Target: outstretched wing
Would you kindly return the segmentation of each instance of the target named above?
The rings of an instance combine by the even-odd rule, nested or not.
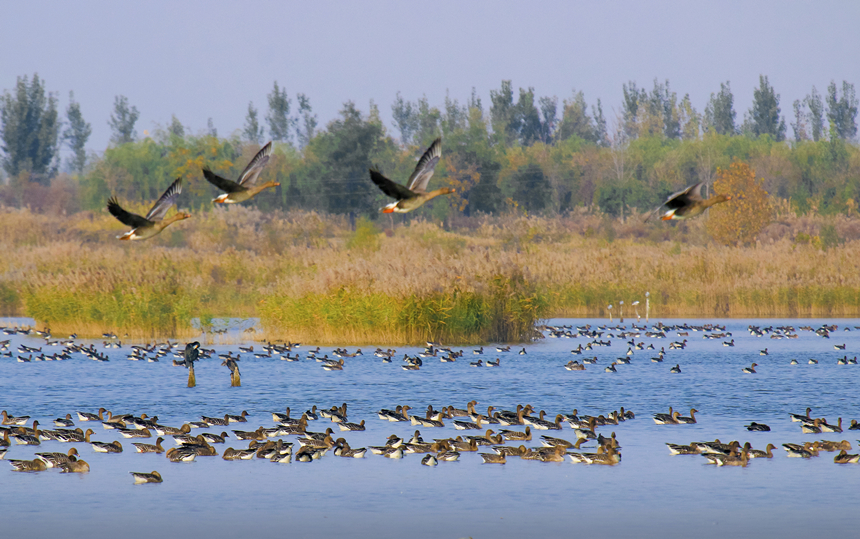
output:
[[[370,169],[371,180],[381,189],[383,193],[390,197],[400,200],[416,197],[416,193],[401,185],[390,180],[384,176],[377,170]]]
[[[702,200],[701,192],[704,182],[700,182],[691,186],[680,192],[671,195],[663,205],[670,209],[676,209],[687,206],[694,202]]]
[[[246,188],[237,183],[214,174],[208,167],[202,169],[205,179],[215,186],[219,189],[228,193],[238,192],[247,190]]]
[[[246,167],[240,176],[238,182],[241,186],[253,185],[267,163],[273,150],[271,140],[255,155]]]
[[[676,210],[688,206],[694,202],[702,200],[701,192],[704,182],[699,182],[669,196],[665,202],[649,213],[645,220],[646,222],[660,210],[664,208],[668,210]]]
[[[181,177],[175,180],[162,195],[159,199],[147,214],[146,219],[153,221],[161,221],[164,217],[170,208],[175,202],[176,198],[181,192],[182,187],[181,182]]]
[[[107,204],[108,211],[118,220],[129,227],[136,228],[143,226],[151,225],[152,222],[141,216],[127,211],[122,208],[115,197],[111,197]]]
[[[414,171],[407,182],[407,188],[415,192],[425,192],[430,179],[433,175],[435,167],[441,156],[441,137],[435,140],[419,160]]]

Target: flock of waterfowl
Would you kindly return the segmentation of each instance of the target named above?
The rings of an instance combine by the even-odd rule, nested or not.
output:
[[[436,139],[424,153],[404,186],[389,179],[376,169],[369,170],[371,180],[383,193],[395,201],[380,209],[384,213],[406,213],[414,210],[436,197],[453,193],[454,189],[446,187],[430,191],[426,190],[442,154],[441,149],[441,137]],[[188,213],[178,212],[169,218],[164,218],[182,190],[182,178],[178,178],[171,184],[144,217],[125,210],[114,196],[108,200],[107,209],[118,220],[132,229],[118,238],[122,240],[141,240],[150,238],[158,234],[172,223],[192,217]],[[248,201],[266,189],[279,186],[280,182],[274,181],[257,184],[257,180],[269,160],[273,149],[270,141],[252,158],[237,180],[226,179],[214,173],[207,167],[202,167],[202,174],[206,180],[224,193],[213,199],[215,204],[233,204]],[[662,209],[661,218],[665,220],[688,219],[699,215],[713,205],[731,200],[729,195],[718,195],[704,200],[701,193],[704,182],[693,185],[668,197],[664,203],[649,214],[649,218]]]
[[[410,415],[411,406],[403,405],[377,411],[378,420],[385,422],[406,422],[425,429],[452,427],[457,431],[473,431],[477,434],[426,438],[417,429],[408,440],[392,434],[375,446],[355,448],[335,432],[365,431],[368,427],[365,418],[356,423],[349,420],[347,403],[330,407],[313,407],[295,418],[288,406],[284,412],[272,412],[273,426],[260,426],[253,430],[223,430],[219,433],[203,432],[193,436],[193,429],[226,429],[233,425],[248,423],[248,411],[216,417],[204,416],[176,427],[160,424],[157,416],[116,414],[102,408],[95,412],[76,411],[77,421],[88,425],[100,423],[106,432],[113,432],[126,439],[148,439],[158,436],[154,443],[131,442],[137,453],[164,454],[169,462],[190,462],[199,457],[220,456],[225,460],[266,459],[275,463],[311,462],[321,459],[330,451],[337,457],[362,458],[369,452],[390,459],[400,459],[409,454],[423,454],[421,464],[431,466],[448,461],[458,461],[462,452],[477,452],[486,464],[505,464],[509,457],[546,462],[560,462],[568,459],[576,463],[614,465],[621,463],[621,447],[614,431],[606,437],[598,428],[615,427],[635,418],[634,412],[623,408],[598,416],[579,415],[578,410],[553,416],[530,405],[517,405],[516,410],[501,410],[489,405],[485,414],[476,410],[477,401],[471,400],[463,409],[448,405],[437,410],[430,404],[422,415]],[[119,439],[108,442],[94,440],[95,430],[76,427],[71,413],[53,420],[56,429],[44,429],[28,416],[13,416],[3,409],[0,445],[0,458],[6,458],[13,439],[19,446],[41,446],[42,442],[74,444],[67,452],[36,452],[33,459],[9,459],[13,471],[38,472],[57,467],[62,473],[84,473],[90,471],[90,464],[81,458],[79,444],[89,445],[94,453],[121,453],[126,449]],[[717,440],[686,445],[667,443],[670,453],[676,455],[698,454],[717,466],[746,466],[751,458],[773,458],[773,443],[762,450],[754,450],[749,442],[723,443]],[[858,463],[860,456],[847,453],[852,445],[847,441],[820,441],[782,444],[789,457],[816,458],[821,451],[840,451],[833,459],[837,464]],[[842,432],[841,417],[837,426],[828,424],[825,418],[811,418],[811,407],[804,414],[790,414],[790,419],[801,423],[803,433]],[[653,421],[659,425],[697,424],[694,408],[686,418],[670,407],[669,413],[654,414]],[[162,475],[158,472],[131,472],[135,483],[162,482]],[[533,441],[533,430],[558,432],[559,436],[541,435],[539,447],[528,447],[524,443]],[[221,452],[215,447],[232,439],[247,442],[247,447],[228,447]],[[770,426],[754,422],[745,427],[752,432],[769,432]],[[311,430],[311,424],[329,419],[328,427]],[[174,447],[167,449],[162,445],[167,436],[173,439]],[[860,430],[857,419],[846,430]],[[579,451],[585,444],[594,447],[593,451]],[[569,427],[573,436],[561,437]],[[283,439],[295,436],[297,444]]]
[[[418,430],[408,440],[392,434],[377,446],[355,448],[336,432],[364,431],[375,426],[364,418],[354,423],[347,417],[347,403],[325,409],[314,406],[296,418],[287,412],[272,412],[274,426],[259,425],[255,430],[222,430],[235,423],[248,423],[249,413],[202,418],[173,427],[160,424],[157,417],[114,414],[102,408],[96,413],[77,412],[78,422],[99,422],[116,438],[157,438],[154,443],[133,442],[135,452],[164,454],[170,462],[187,462],[199,457],[220,455],[225,461],[263,458],[276,462],[311,462],[331,453],[339,457],[362,458],[369,452],[397,460],[411,453],[424,454],[422,464],[431,465],[458,459],[461,452],[478,452],[486,464],[503,464],[511,457],[548,462],[570,460],[577,463],[615,465],[621,461],[620,445],[613,431],[610,437],[596,431],[600,427],[620,425],[635,416],[625,408],[595,416],[537,411],[530,405],[519,405],[509,412],[489,406],[485,414],[477,411],[474,399],[463,410],[450,405],[436,410],[431,404],[423,414],[410,414],[411,406],[403,405],[377,411],[378,419],[387,422],[407,422],[417,427],[476,431],[477,435],[437,437],[425,440]],[[539,328],[550,338],[587,339],[570,353],[582,356],[621,340],[628,351],[605,368],[610,372],[620,372],[640,350],[651,357],[650,362],[660,364],[668,354],[680,354],[692,345],[691,336],[699,332],[706,340],[720,339],[725,347],[735,347],[735,337],[722,325],[659,324],[650,325],[546,326]],[[318,361],[324,370],[343,371],[347,360],[364,362],[370,354],[338,348],[324,354],[318,347],[299,356],[300,343],[262,343],[223,352],[202,348],[199,342],[124,346],[113,333],[104,334],[101,349],[128,349],[127,360],[153,362],[172,358],[172,364],[193,370],[194,362],[217,356],[230,371],[231,379],[238,378],[238,365],[242,353],[257,360]],[[21,458],[9,459],[15,471],[43,471],[54,467],[65,473],[85,473],[91,464],[81,458],[77,444],[88,444],[95,453],[117,453],[125,451],[121,440],[95,441],[95,430],[77,427],[71,413],[53,420],[56,430],[43,429],[28,417],[14,417],[3,411],[0,459],[18,452],[11,445],[41,446],[42,442],[74,444],[67,452],[37,452],[32,460]],[[94,344],[79,343],[76,335],[56,340],[48,330],[9,327],[0,329],[5,335],[44,340],[42,347],[18,343],[19,362],[68,360],[76,353],[97,361],[110,361],[109,355]],[[750,443],[714,441],[685,445],[668,443],[671,454],[699,454],[715,465],[746,466],[751,458],[773,457],[773,443],[758,451]],[[428,343],[422,352],[400,358],[403,370],[418,370],[433,357],[446,364],[470,355],[479,359],[468,363],[475,367],[502,366],[502,355],[529,356],[525,347],[495,346],[496,359],[485,362],[480,358],[494,349],[455,350],[437,343]],[[819,441],[782,444],[789,457],[813,458],[823,451],[839,451],[833,461],[841,464],[859,462],[848,441]],[[786,326],[772,327],[748,326],[750,336],[793,339],[802,331],[828,339],[839,327],[825,324],[819,328]],[[791,419],[800,423],[801,434],[842,433],[842,418],[834,424],[821,417],[812,417],[810,407],[805,414],[791,414]],[[685,416],[670,407],[669,413],[654,414],[653,421],[661,425],[698,424],[695,407]],[[528,447],[533,430],[562,432],[572,427],[573,437],[540,436],[541,447]],[[136,483],[163,481],[160,472],[131,472]],[[401,355],[393,349],[376,349],[372,355],[390,364]],[[588,357],[562,365],[569,370],[582,370],[600,360]],[[215,449],[230,439],[248,441],[247,447]],[[769,425],[753,422],[746,426],[750,432],[770,432]],[[12,358],[11,340],[0,341],[3,356]],[[312,430],[310,425],[319,420],[331,420],[331,427]],[[679,338],[662,347],[644,341]],[[62,350],[49,355],[41,348],[57,346]],[[168,449],[161,444],[170,436],[176,444]],[[860,430],[856,418],[844,430]],[[842,354],[848,347],[840,342],[833,347]],[[669,373],[681,373],[679,362]],[[770,355],[766,347],[759,352],[760,356]],[[297,444],[284,439],[295,435]],[[580,452],[582,445],[593,450]],[[212,427],[222,432],[205,432]]]

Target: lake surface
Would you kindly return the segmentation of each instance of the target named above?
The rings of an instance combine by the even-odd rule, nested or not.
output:
[[[254,536],[399,538],[595,536],[614,537],[806,537],[857,533],[856,509],[860,496],[860,465],[835,465],[832,452],[810,459],[787,459],[781,443],[848,439],[857,454],[860,432],[846,429],[851,419],[860,419],[860,366],[836,364],[839,357],[860,355],[860,320],[662,320],[666,324],[723,324],[733,336],[707,341],[699,331],[680,338],[673,330],[666,339],[635,338],[667,349],[664,363],[652,363],[653,350],[634,351],[630,365],[618,365],[616,374],[604,373],[604,367],[627,352],[629,338],[601,337],[613,343],[576,357],[570,350],[593,339],[547,338],[525,347],[528,355],[495,352],[495,346],[485,346],[484,360],[501,357],[500,368],[471,368],[472,348],[461,347],[467,354],[452,364],[428,357],[419,371],[402,371],[402,354],[416,355],[422,349],[398,347],[392,364],[371,355],[376,346],[361,347],[366,355],[345,359],[344,371],[326,372],[314,361],[289,362],[241,355],[242,388],[230,388],[228,371],[215,357],[197,363],[197,388],[186,388],[187,370],[172,366],[170,356],[157,363],[127,360],[130,349],[103,349],[112,361],[100,363],[76,354],[69,361],[17,363],[17,345],[44,346],[37,336],[9,336],[13,358],[0,358],[0,409],[37,419],[44,428],[53,428],[51,420],[71,412],[77,426],[95,428],[94,440],[123,443],[123,454],[97,454],[86,444],[74,444],[91,467],[89,474],[14,473],[0,461],[0,500],[3,536],[150,537],[157,533],[218,537]],[[422,454],[391,460],[369,453],[364,460],[327,456],[310,463],[275,464],[262,459],[226,462],[219,457],[199,457],[192,463],[171,463],[162,455],[134,453],[130,441],[96,423],[77,422],[76,411],[96,412],[100,406],[115,412],[156,415],[160,424],[172,425],[247,410],[250,422],[205,430],[211,432],[273,426],[271,412],[291,407],[294,417],[314,405],[326,408],[347,402],[350,422],[367,421],[367,431],[341,433],[326,418],[310,423],[309,430],[322,431],[330,425],[354,447],[381,445],[390,434],[409,438],[417,427],[379,420],[375,411],[409,403],[415,413],[450,405],[462,408],[474,398],[482,412],[490,405],[507,410],[528,402],[554,419],[556,413],[608,414],[622,406],[636,413],[636,419],[597,429],[606,436],[615,431],[624,459],[615,467],[509,459],[506,465],[484,465],[477,453],[461,453],[460,462],[441,462],[434,468],[420,465]],[[774,459],[753,459],[746,468],[708,466],[703,456],[671,456],[665,444],[715,440],[750,441],[757,450],[775,443]],[[797,339],[756,338],[748,333],[747,325],[768,326],[838,324],[829,339],[801,330]],[[833,424],[842,417],[844,434],[804,434],[788,414],[806,411]],[[696,425],[656,425],[650,417],[671,407],[687,416],[691,407],[699,410]],[[36,451],[68,451],[69,445],[49,440],[38,447],[12,445],[6,459],[32,458]],[[129,471],[161,471],[163,484],[134,486]],[[425,441],[464,434],[447,421],[445,428],[420,428]],[[600,358],[583,373],[562,368],[570,359]],[[576,440],[573,429],[535,432],[529,446],[538,447],[541,433]],[[605,325],[607,320],[550,320],[550,324]],[[769,424],[772,432],[746,432],[749,421]],[[247,447],[247,443],[231,438],[216,449]],[[686,350],[669,350],[669,342],[688,339]],[[238,346],[203,345],[214,350],[240,352]],[[759,364],[755,376],[741,373],[752,361]],[[304,358],[314,343],[305,343],[296,350]],[[845,352],[834,350],[834,344],[846,344]],[[678,363],[682,374],[668,373]],[[733,349],[721,344],[734,338]],[[0,320],[0,326],[22,321]]]

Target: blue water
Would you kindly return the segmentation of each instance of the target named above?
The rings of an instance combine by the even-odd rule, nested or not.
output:
[[[228,370],[214,358],[197,364],[197,388],[186,388],[187,370],[171,366],[169,358],[153,363],[125,360],[128,348],[104,350],[112,360],[101,364],[78,355],[66,362],[17,363],[14,359],[0,358],[0,409],[37,419],[48,429],[53,418],[104,407],[114,412],[157,415],[160,423],[176,426],[201,417],[249,411],[249,423],[208,429],[212,432],[273,426],[271,412],[291,407],[294,417],[310,407],[349,404],[349,421],[367,421],[367,431],[340,433],[354,447],[383,444],[387,435],[410,436],[417,427],[378,420],[375,411],[409,403],[415,412],[478,400],[478,408],[512,409],[526,402],[554,417],[556,413],[606,414],[622,406],[636,413],[636,419],[597,430],[607,436],[616,431],[624,460],[616,467],[509,460],[505,466],[483,465],[477,454],[463,452],[460,461],[431,468],[420,465],[421,455],[407,455],[400,461],[369,454],[366,459],[342,459],[331,454],[311,463],[274,464],[264,460],[236,461],[199,457],[193,463],[170,463],[163,455],[137,454],[126,439],[96,423],[94,441],[122,441],[124,454],[95,454],[87,444],[74,444],[91,466],[90,474],[14,473],[0,461],[0,501],[3,536],[148,537],[160,532],[217,537],[253,536],[326,537],[529,537],[602,535],[608,537],[804,537],[856,532],[855,509],[860,497],[860,465],[834,465],[831,452],[809,460],[786,458],[780,443],[849,439],[856,454],[860,432],[846,430],[851,419],[860,419],[859,366],[837,366],[837,357],[860,355],[860,330],[842,331],[860,324],[858,320],[686,320],[689,324],[726,324],[737,346],[729,348],[696,332],[662,339],[638,338],[659,348],[686,337],[686,350],[668,350],[664,363],[652,363],[653,350],[635,351],[631,365],[620,365],[616,375],[602,369],[627,351],[626,339],[612,338],[612,346],[593,349],[600,362],[581,373],[564,370],[572,349],[590,339],[548,338],[526,346],[528,354],[497,353],[488,345],[483,360],[502,357],[501,368],[470,368],[471,352],[451,364],[428,358],[419,372],[403,371],[399,359],[388,365],[369,353],[377,346],[363,346],[366,355],[347,360],[343,372],[325,372],[316,361],[289,362],[241,355],[242,388],[230,388]],[[775,458],[753,460],[747,468],[709,467],[701,456],[671,456],[664,444],[711,440],[751,442],[756,449],[775,443]],[[751,337],[746,329],[750,323],[762,326],[839,324],[828,340],[803,330],[795,341]],[[842,416],[844,434],[803,435],[787,414],[806,411],[833,424]],[[650,416],[672,406],[687,416],[690,408],[698,409],[698,425],[655,425]],[[35,451],[66,451],[70,445],[44,441],[39,448],[12,445],[6,458],[31,458]],[[164,484],[134,486],[129,471],[161,471]],[[461,435],[448,421],[445,428],[420,428],[425,440]],[[742,426],[751,421],[769,424],[772,432],[750,434]],[[39,338],[12,336],[13,345],[41,346]],[[605,320],[552,320],[552,324],[606,324]],[[308,428],[319,432],[332,425],[323,418]],[[741,368],[758,362],[757,375],[742,375]],[[575,441],[572,429],[547,433]],[[398,358],[421,350],[398,347]],[[224,447],[247,447],[232,437]],[[684,371],[678,376],[668,372],[677,362]],[[846,343],[846,352],[834,350],[832,345]],[[238,346],[212,346],[220,353]],[[316,345],[305,343],[299,354]]]

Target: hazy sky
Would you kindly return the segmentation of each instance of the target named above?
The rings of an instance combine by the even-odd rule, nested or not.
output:
[[[721,82],[731,81],[739,121],[750,105],[759,74],[766,74],[781,97],[782,114],[790,115],[792,101],[806,95],[814,84],[822,93],[831,80],[859,83],[860,2],[718,1],[710,2],[550,2],[454,1],[299,2],[151,1],[141,2],[3,2],[0,12],[0,90],[14,88],[17,76],[38,72],[50,91],[58,93],[63,118],[71,89],[93,131],[88,148],[102,152],[111,136],[107,123],[116,95],[125,95],[139,110],[138,132],[169,123],[173,113],[195,133],[204,129],[210,116],[222,136],[242,127],[249,101],[265,116],[266,98],[275,80],[294,98],[297,91],[308,95],[322,125],[334,118],[344,102],[351,99],[367,112],[369,99],[375,100],[391,133],[391,105],[398,91],[411,101],[425,94],[433,105],[441,107],[446,91],[463,103],[475,87],[487,107],[491,90],[510,78],[515,88],[534,86],[536,94],[569,97],[573,89],[582,90],[589,104],[601,98],[607,118],[620,108],[623,83],[632,80],[650,90],[654,79],[667,80],[680,97],[688,93],[700,113]]]

